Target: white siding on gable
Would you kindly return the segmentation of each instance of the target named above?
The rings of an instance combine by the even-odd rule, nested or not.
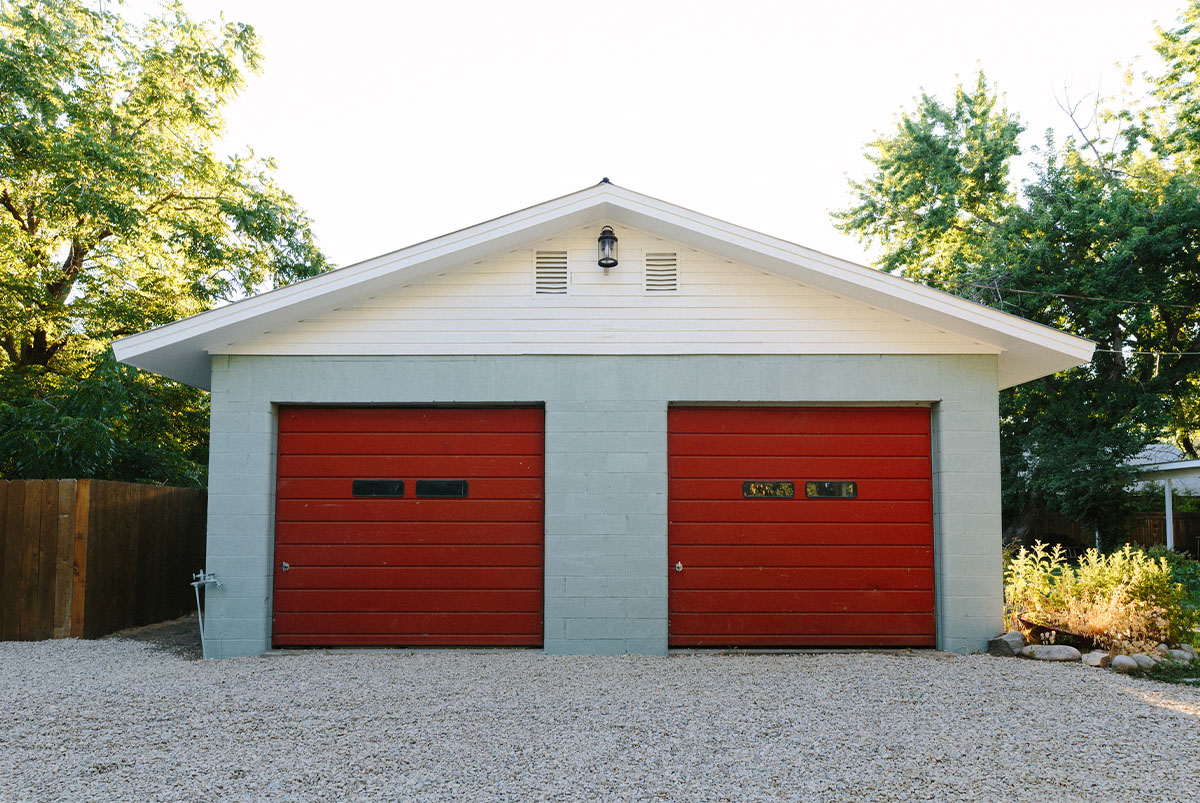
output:
[[[1001,349],[768,273],[624,227],[617,227],[620,264],[607,272],[596,265],[596,241],[602,222],[552,239],[403,285],[300,321],[285,330],[266,333],[254,339],[211,349],[213,353],[246,354],[730,354],[844,353],[931,354],[998,353]],[[569,293],[541,293],[536,270],[539,252],[566,251]],[[661,267],[662,254],[675,254],[677,290],[650,293],[646,254],[653,254],[650,267]]]

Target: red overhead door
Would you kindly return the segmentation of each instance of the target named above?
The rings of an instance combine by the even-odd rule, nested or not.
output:
[[[280,410],[274,589],[273,643],[277,645],[538,645],[542,644],[543,534],[543,414],[540,409],[294,408]]]
[[[669,629],[671,646],[932,646],[935,642],[930,435],[930,414],[928,408],[787,408],[679,407],[669,410]]]

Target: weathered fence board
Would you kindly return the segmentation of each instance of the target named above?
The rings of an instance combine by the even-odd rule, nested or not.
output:
[[[1057,514],[1045,513],[1036,522],[1030,539],[1073,546],[1077,550],[1092,546],[1095,540],[1095,531],[1080,523]],[[1166,545],[1165,513],[1136,513],[1123,523],[1118,540],[1148,547]],[[1174,513],[1175,550],[1188,553],[1200,557],[1200,513],[1178,513]]]
[[[206,516],[204,491],[95,480],[0,481],[0,640],[32,640],[70,636],[92,638],[127,627],[170,619],[187,611],[195,601],[189,583],[192,573],[203,566]]]
[[[76,482],[70,479],[58,482],[58,509],[55,550],[56,561],[54,587],[54,619],[52,631],[52,638],[62,638],[69,637],[71,632],[71,596],[73,587],[74,529],[74,517],[78,488]]]
[[[1166,539],[1165,522],[1165,513],[1142,513],[1127,523],[1127,536],[1131,542],[1145,546],[1165,545]],[[1175,549],[1179,551],[1186,551],[1196,556],[1200,556],[1200,513],[1175,513],[1173,517]]]

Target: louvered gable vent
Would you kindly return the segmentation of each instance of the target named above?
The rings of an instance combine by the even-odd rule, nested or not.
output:
[[[645,291],[650,292],[674,292],[678,290],[677,253],[658,252],[660,253],[647,253],[645,257]]]
[[[568,293],[568,260],[566,251],[537,251],[535,263],[535,294],[563,295]]]

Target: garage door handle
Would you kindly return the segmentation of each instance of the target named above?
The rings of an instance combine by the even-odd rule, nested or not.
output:
[[[683,566],[682,562],[677,562],[674,567],[676,572],[680,572],[683,570]]]
[[[290,567],[289,563],[286,562],[282,562],[281,567],[281,572],[285,572],[289,571]]]

